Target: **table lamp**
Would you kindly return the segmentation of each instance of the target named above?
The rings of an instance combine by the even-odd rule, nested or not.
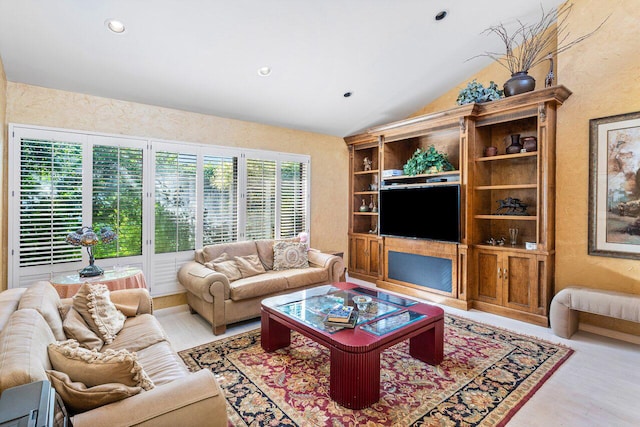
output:
[[[117,235],[115,232],[108,227],[101,227],[99,236],[93,231],[92,227],[86,227],[86,226],[68,234],[65,240],[68,243],[74,246],[82,246],[87,248],[87,252],[89,256],[90,264],[79,272],[79,277],[95,277],[103,274],[104,270],[94,264],[93,246],[95,246],[98,242],[109,243],[116,239]]]

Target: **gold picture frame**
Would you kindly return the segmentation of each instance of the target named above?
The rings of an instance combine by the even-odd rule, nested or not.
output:
[[[589,214],[589,228],[588,251],[589,255],[636,259],[640,259],[640,111],[590,120],[590,145]]]

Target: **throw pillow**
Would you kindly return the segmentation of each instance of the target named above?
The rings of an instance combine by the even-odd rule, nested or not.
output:
[[[258,256],[259,255],[250,255],[246,256],[236,256],[235,259],[236,264],[243,278],[254,276],[266,272],[266,271]]]
[[[80,314],[91,330],[104,340],[106,344],[112,343],[115,338],[117,333],[123,328],[126,317],[115,306],[110,300],[109,291],[106,285],[84,283],[73,298],[73,306]]]
[[[90,349],[100,350],[104,344],[103,340],[90,329],[78,311],[71,307],[70,306],[63,320],[63,329],[67,338],[76,340],[83,347]]]
[[[274,244],[274,263],[273,270],[277,271],[296,268],[305,268],[309,267],[308,257],[306,244],[290,242],[278,242]]]
[[[237,263],[233,260],[226,261],[220,262],[213,264],[214,270],[223,274],[227,277],[230,282],[237,280],[242,278],[242,275],[236,264]]]
[[[89,387],[111,383],[118,383],[133,387],[141,387],[145,390],[153,389],[154,385],[137,360],[137,355],[124,349],[118,350],[109,349],[102,352],[86,349],[80,346],[75,339],[49,344],[48,353],[51,364],[54,370],[66,373],[72,381],[82,383]]]
[[[46,372],[50,382],[62,399],[67,409],[74,413],[79,413],[121,400],[140,393],[142,389],[141,387],[132,387],[116,383],[111,383],[88,387],[84,384],[80,382],[73,382],[66,373],[53,370],[47,370]]]
[[[210,269],[215,270],[214,268],[214,264],[229,260],[230,259],[227,253],[225,252],[213,260],[208,262],[203,263],[205,266]]]

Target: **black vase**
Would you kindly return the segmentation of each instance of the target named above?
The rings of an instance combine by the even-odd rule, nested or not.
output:
[[[504,83],[504,93],[505,97],[511,96],[535,90],[535,79],[528,75],[527,71],[513,73],[511,78]]]
[[[523,147],[520,142],[520,134],[512,134],[511,136],[510,134],[511,141],[511,145],[509,145],[506,149],[506,154],[512,154],[519,153],[522,149]]]

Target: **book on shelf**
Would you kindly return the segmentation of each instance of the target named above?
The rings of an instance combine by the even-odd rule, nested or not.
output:
[[[352,310],[350,315],[346,322],[345,321],[335,322],[328,320],[328,315],[324,322],[326,326],[330,326],[348,328],[355,328],[358,318],[358,311],[354,311]]]
[[[354,307],[350,306],[338,305],[331,309],[327,314],[325,321],[337,323],[348,323],[353,312]]]

